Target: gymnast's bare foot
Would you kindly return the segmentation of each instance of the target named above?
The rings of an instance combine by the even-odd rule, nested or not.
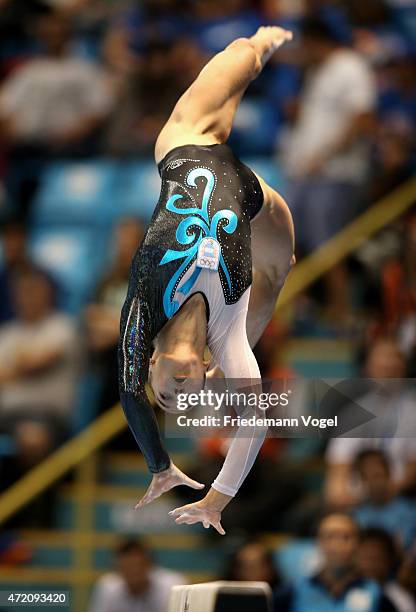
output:
[[[172,462],[170,466],[167,470],[154,474],[151,483],[142,499],[136,504],[135,509],[138,509],[150,503],[163,494],[175,487],[181,485],[185,485],[195,489],[202,489],[205,485],[194,480],[189,477],[178,468]]]
[[[257,31],[250,39],[258,50],[261,56],[261,62],[262,68],[278,48],[288,41],[292,40],[293,36],[292,32],[276,26],[262,26]]]

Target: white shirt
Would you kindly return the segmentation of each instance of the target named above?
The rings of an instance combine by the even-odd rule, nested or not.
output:
[[[124,579],[117,573],[107,573],[98,580],[94,588],[88,612],[167,612],[167,608],[171,589],[173,585],[187,584],[187,580],[182,574],[172,571],[160,568],[155,568],[150,575],[150,586],[146,594],[142,596],[133,596],[129,593]]]
[[[70,57],[66,58],[45,58],[35,59],[18,69],[6,80],[0,93],[0,118],[5,119],[14,118],[20,139],[40,142],[66,129],[70,129],[83,119],[106,114],[111,107],[111,96],[102,69],[89,62],[79,59]]]
[[[72,407],[77,366],[77,338],[75,322],[69,317],[59,313],[55,313],[34,324],[18,321],[14,321],[5,325],[0,328],[0,363],[6,363],[10,365],[17,362],[20,352],[29,347],[34,351],[59,351],[62,356],[53,367],[48,367],[45,371],[39,372],[34,376],[29,376],[10,382],[2,384],[0,391],[0,415],[11,415],[21,408],[28,411],[41,409],[52,414],[64,417],[68,415]]]
[[[344,134],[353,118],[359,114],[373,110],[376,98],[376,89],[373,75],[363,58],[353,50],[341,49],[333,52],[327,60],[309,75],[301,99],[299,118],[294,126],[284,137],[282,145],[283,164],[289,177],[301,177],[314,158],[332,147]],[[352,146],[332,157],[323,170],[323,175],[338,180],[360,181],[366,173],[367,148],[365,142],[355,142]]]
[[[356,404],[378,417],[346,433],[345,437],[331,438],[326,451],[326,460],[330,465],[343,464],[352,464],[358,454],[363,450],[372,449],[380,450],[386,454],[391,466],[393,479],[398,480],[404,475],[406,466],[411,461],[416,461],[416,438],[413,434],[415,427],[416,396],[411,392],[405,392],[395,397],[390,404],[380,402],[380,396],[370,393],[356,401]],[[398,422],[394,424],[395,430],[391,432],[392,437],[376,437],[377,420],[383,418],[383,411],[387,413],[397,409]],[[357,479],[352,475],[349,489],[360,492],[360,485]],[[369,437],[358,437],[363,435]]]
[[[384,590],[385,593],[392,602],[397,609],[398,612],[416,612],[416,604],[410,593],[403,588],[398,583],[391,581],[385,585]]]

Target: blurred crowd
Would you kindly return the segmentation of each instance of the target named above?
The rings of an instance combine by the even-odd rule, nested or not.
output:
[[[53,161],[109,157],[120,160],[151,158],[156,137],[176,101],[211,56],[239,36],[250,36],[259,25],[276,23],[294,30],[295,36],[249,88],[236,117],[229,143],[241,157],[266,156],[278,165],[283,182],[276,186],[287,200],[295,220],[298,261],[312,252],[366,209],[412,176],[416,166],[416,5],[414,0],[268,0],[0,0],[0,428],[0,492],[4,490],[74,433],[74,405],[80,403],[80,385],[87,370],[99,381],[91,419],[117,402],[117,346],[120,309],[126,292],[130,260],[145,229],[142,219],[127,216],[114,225],[109,252],[113,253],[85,306],[76,314],[66,309],[65,292],[51,272],[32,260],[28,248],[33,203],[44,169]],[[268,439],[231,512],[223,516],[226,529],[239,535],[259,531],[286,532],[310,538],[317,533],[323,561],[318,573],[298,584],[286,584],[273,558],[260,542],[248,542],[233,558],[226,576],[233,579],[264,579],[273,586],[277,610],[311,611],[310,598],[322,597],[320,610],[332,610],[330,602],[351,598],[357,609],[374,597],[374,610],[414,611],[416,591],[416,439],[398,434],[397,411],[414,420],[415,392],[402,383],[364,392],[360,405],[380,408],[379,420],[390,433],[377,438],[360,429],[353,438],[313,441]],[[347,338],[356,346],[355,374],[376,380],[412,378],[416,372],[416,212],[415,207],[368,240],[351,256],[296,300],[290,320],[272,322],[255,351],[264,376],[272,378],[297,376],[281,360],[288,337],[314,335]],[[163,611],[159,599],[170,585],[185,579],[154,568],[143,545],[129,540],[117,550],[118,570],[98,584],[91,610],[105,610],[103,601],[133,597],[134,610]],[[53,490],[8,522],[10,527],[49,526],[53,524]],[[225,453],[224,441],[203,440],[193,468],[199,480],[212,478]],[[0,562],[26,563],[30,553],[6,531],[0,538]],[[114,442],[114,448],[136,448],[129,433]],[[305,465],[324,472],[324,477],[305,482]]]
[[[314,552],[313,569],[303,572],[301,568],[289,575],[270,544],[264,539],[252,537],[235,546],[219,579],[234,581],[259,581],[267,583],[271,588],[273,603],[272,612],[315,612],[357,609],[378,612],[414,612],[416,608],[415,593],[415,546],[406,560],[402,549],[392,532],[377,526],[365,527],[349,514],[341,512],[326,512],[319,520],[313,542]],[[93,589],[88,612],[166,612],[171,586],[188,583],[186,576],[159,566],[153,561],[151,550],[135,538],[129,538],[121,541],[114,554],[114,567],[98,580]]]

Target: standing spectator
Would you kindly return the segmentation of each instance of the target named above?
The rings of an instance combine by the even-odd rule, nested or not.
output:
[[[309,577],[303,578],[293,584],[275,591],[274,606],[275,612],[321,612],[325,610],[336,610],[345,611],[358,609],[364,612],[392,612],[396,609],[383,593],[377,583],[363,577],[357,570],[355,566],[359,542],[359,530],[354,520],[346,514],[330,514],[321,521],[318,531],[318,544],[323,554],[324,560],[322,569],[316,574]]]
[[[297,106],[294,123],[282,141],[282,158],[284,170],[289,181],[285,195],[294,218],[298,246],[308,253],[315,249],[345,226],[356,215],[362,189],[369,170],[368,134],[371,126],[376,93],[373,75],[366,63],[356,51],[341,44],[330,26],[322,19],[309,17],[305,19],[301,28],[303,53],[307,64],[306,81]],[[348,305],[346,271],[338,268],[328,275],[329,309],[337,318],[345,317]]]
[[[388,459],[382,451],[369,449],[361,452],[355,460],[355,466],[363,485],[364,501],[354,511],[354,516],[360,527],[381,527],[397,539],[403,547],[409,547],[416,539],[416,504],[410,500],[396,495],[391,477]]]
[[[13,282],[13,299],[17,316],[0,329],[0,423],[5,431],[12,431],[18,423],[25,420],[41,419],[45,427],[49,424],[54,430],[57,438],[65,435],[69,425],[77,371],[77,337],[75,324],[72,319],[56,310],[54,303],[53,288],[49,279],[43,272],[33,269],[22,272]]]
[[[99,579],[94,588],[88,612],[166,612],[171,589],[173,585],[187,584],[186,579],[182,574],[155,566],[152,563],[150,553],[144,545],[135,539],[129,539],[119,545],[116,552],[117,566],[116,571],[106,574]]]
[[[373,528],[369,528],[362,532],[357,557],[357,566],[360,574],[369,579],[375,580],[380,586],[388,597],[393,603],[399,612],[416,612],[416,607],[415,602],[409,593],[397,583],[394,577],[400,560],[400,554],[392,536],[382,529]]]

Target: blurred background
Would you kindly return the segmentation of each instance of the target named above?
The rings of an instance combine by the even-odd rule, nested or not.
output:
[[[175,526],[166,511],[192,499],[192,491],[176,491],[137,513],[132,508],[149,482],[146,468],[118,406],[116,350],[120,309],[125,296],[130,261],[159,196],[159,178],[153,159],[153,142],[175,103],[210,57],[238,37],[252,35],[260,25],[277,24],[294,30],[294,40],[278,53],[249,88],[239,108],[229,143],[238,155],[286,198],[295,220],[298,262],[282,295],[281,306],[255,351],[265,378],[344,379],[353,377],[411,379],[416,373],[416,6],[415,0],[0,0],[0,589],[66,590],[72,594],[71,610],[97,612],[164,612],[170,585],[220,578],[266,580],[275,589],[275,611],[294,609],[296,594],[308,577],[322,571],[330,611],[339,586],[330,568],[348,567],[353,580],[372,579],[383,596],[377,609],[414,612],[416,591],[416,440],[411,437],[315,439],[268,439],[237,499],[224,513],[225,539],[199,528]],[[224,458],[223,440],[168,439],[166,444],[177,465],[208,484]],[[383,399],[366,397],[393,415],[399,408],[415,419],[416,393],[397,385]]]

